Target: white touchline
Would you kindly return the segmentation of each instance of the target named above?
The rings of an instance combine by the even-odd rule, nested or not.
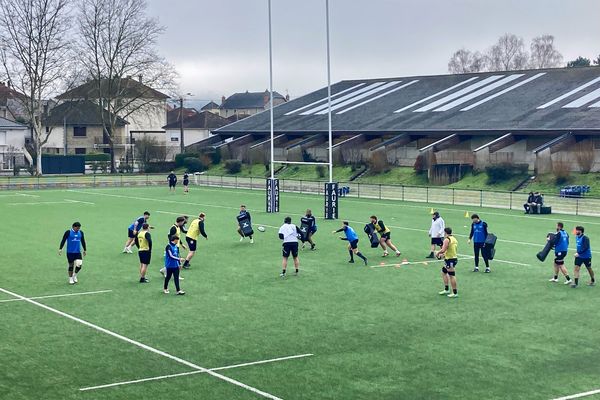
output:
[[[163,214],[176,215],[180,215],[178,216],[184,215],[188,215],[185,213],[180,213],[165,211],[158,210],[155,212]],[[257,226],[262,226],[271,228],[278,229],[278,227],[270,225],[258,223],[254,222],[253,225]]]
[[[65,200],[61,201],[56,201],[40,202],[36,202],[16,203],[7,203],[7,205],[15,206],[26,205],[40,205],[59,204],[71,204],[73,203],[68,201]]]
[[[56,309],[30,299],[0,287],[0,292],[10,295],[64,317],[116,338],[151,352],[165,357],[194,369],[205,372],[210,375],[217,378],[255,393],[269,399],[276,400],[282,400],[273,395],[238,381],[185,360],[178,357],[157,349],[114,332]]]
[[[600,389],[596,389],[598,390],[587,391],[589,392],[584,392],[572,395],[562,397],[553,399],[554,400],[568,400],[580,398],[589,396],[597,394],[600,394]]]
[[[41,299],[65,297],[87,295],[104,293],[108,293],[113,291],[111,290],[100,290],[98,291],[84,292],[64,294],[50,295],[30,297],[27,299],[36,299],[34,300]],[[11,298],[13,299],[0,300],[0,304],[1,303],[9,302],[24,301],[24,299],[16,298]]]
[[[510,261],[503,260],[494,258],[495,259],[489,261],[493,261],[503,263],[516,265],[523,266],[532,266],[529,264],[521,263]],[[474,256],[470,256],[458,254],[461,256],[469,257],[470,259],[474,259]]]
[[[19,196],[30,197],[34,197],[38,198],[41,196],[35,195],[26,194],[20,193],[15,193],[13,194],[4,194],[0,195],[0,197],[12,197]]]
[[[159,380],[204,373],[205,371],[198,370],[187,372],[153,377],[127,381],[119,382],[108,384],[89,387],[80,388],[79,391],[87,391],[108,388],[113,387]],[[303,354],[301,355],[289,356],[266,360],[244,363],[209,369],[211,371],[217,371],[255,365],[270,363],[281,361],[301,358],[313,356],[315,354]]]

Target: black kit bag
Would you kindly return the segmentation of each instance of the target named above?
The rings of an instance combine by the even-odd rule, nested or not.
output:
[[[371,247],[372,248],[377,248],[379,245],[379,237],[376,231],[375,226],[371,223],[367,224],[366,224],[364,228],[364,232],[368,235],[370,241]]]

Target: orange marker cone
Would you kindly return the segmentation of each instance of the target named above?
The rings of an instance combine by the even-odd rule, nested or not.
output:
[[[434,214],[434,210],[432,207],[430,210],[430,214],[433,215]]]
[[[466,211],[465,214],[465,218],[470,218],[470,215],[468,211]]]

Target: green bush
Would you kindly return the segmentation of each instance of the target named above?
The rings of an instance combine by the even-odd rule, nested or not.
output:
[[[321,165],[317,165],[316,168],[316,172],[318,177],[320,178],[324,178],[326,174],[326,170],[325,166]]]
[[[166,173],[174,169],[175,169],[175,162],[167,161],[161,161],[157,162],[151,162],[147,163],[144,172],[149,173]]]
[[[180,167],[184,166],[184,160],[187,158],[198,158],[200,154],[196,153],[180,153],[175,156],[175,163],[176,167]]]
[[[110,161],[110,154],[102,153],[89,153],[84,156],[86,161],[84,162],[89,163],[97,161]]]
[[[240,172],[242,168],[242,164],[240,160],[232,159],[234,160],[226,160],[225,163],[225,167],[226,171],[230,174],[236,174]]]
[[[499,183],[504,182],[516,176],[523,175],[527,174],[528,169],[528,165],[524,164],[520,164],[515,165],[508,163],[504,163],[497,165],[488,165],[485,169],[487,176],[487,184],[495,184]]]
[[[199,158],[193,157],[186,157],[183,161],[183,166],[190,172],[201,172],[207,169],[207,168]]]
[[[205,154],[207,154],[211,157],[211,161],[213,165],[217,165],[221,163],[222,159],[222,156],[220,148],[214,148],[216,149],[211,149],[210,151]]]

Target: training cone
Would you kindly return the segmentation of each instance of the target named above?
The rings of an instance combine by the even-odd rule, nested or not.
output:
[[[470,216],[469,212],[467,212],[469,211],[465,212],[465,218],[469,218]]]
[[[432,207],[430,210],[430,214],[433,215],[434,214],[434,210]]]

